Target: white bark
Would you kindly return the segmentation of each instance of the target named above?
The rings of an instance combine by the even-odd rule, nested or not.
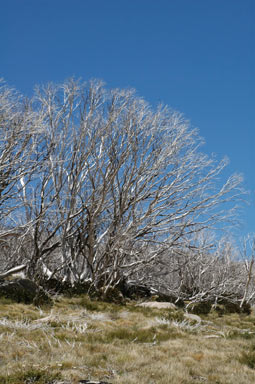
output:
[[[195,234],[231,219],[235,209],[235,204],[241,193],[241,176],[234,175],[220,185],[218,178],[228,162],[224,159],[218,163],[199,151],[202,142],[196,131],[191,129],[181,115],[162,106],[153,111],[145,101],[139,98],[130,90],[105,90],[100,82],[91,82],[85,85],[72,80],[59,86],[50,85],[38,90],[33,108],[29,115],[32,128],[32,152],[38,162],[35,173],[18,172],[18,179],[13,179],[13,187],[18,190],[20,215],[25,213],[24,222],[28,224],[32,255],[28,256],[28,269],[31,274],[45,270],[48,276],[55,271],[61,271],[62,277],[71,280],[90,279],[97,285],[102,284],[106,287],[117,284],[121,276],[139,275],[146,266],[156,269],[163,255],[169,264],[174,253],[184,249],[189,250],[196,245],[192,241]],[[201,267],[200,275],[202,279],[211,264]],[[228,209],[224,210],[224,203],[228,203]],[[35,132],[40,135],[34,139]]]

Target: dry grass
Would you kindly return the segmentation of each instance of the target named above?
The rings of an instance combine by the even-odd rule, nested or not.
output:
[[[124,307],[91,301],[85,297],[80,298],[59,298],[51,310],[43,310],[30,306],[0,301],[0,384],[8,384],[53,383],[55,378],[60,377],[76,382],[80,379],[95,379],[108,381],[114,384],[170,384],[197,384],[201,383],[226,384],[246,384],[255,382],[255,316],[227,315],[219,318],[215,313],[205,317],[200,325],[183,318],[183,313],[178,311],[139,308],[131,304]]]

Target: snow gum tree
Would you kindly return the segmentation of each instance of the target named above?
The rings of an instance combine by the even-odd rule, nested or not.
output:
[[[28,270],[31,276],[36,272],[45,273],[48,277],[57,276],[70,281],[90,280],[96,287],[116,286],[122,277],[132,278],[141,274],[145,267],[159,265],[162,256],[171,258],[176,250],[194,246],[193,236],[203,230],[214,227],[219,221],[225,222],[234,215],[235,203],[240,195],[242,179],[240,175],[233,175],[220,184],[219,176],[227,164],[227,159],[217,162],[200,151],[202,142],[196,130],[192,129],[182,115],[162,106],[154,110],[132,90],[106,90],[101,82],[93,81],[84,84],[70,80],[57,86],[52,84],[37,90],[29,115],[34,128],[29,130],[33,137],[36,126],[41,126],[38,144],[31,149],[34,157],[43,160],[36,169],[36,174],[30,177],[31,167],[24,164],[24,168],[11,181],[20,192],[18,196],[22,212],[26,212],[26,222],[29,226],[32,252],[27,257]],[[27,156],[30,150],[25,141],[23,146],[19,141],[20,156]],[[7,145],[8,139],[2,135],[1,142]],[[2,165],[2,169],[6,172],[7,168]]]

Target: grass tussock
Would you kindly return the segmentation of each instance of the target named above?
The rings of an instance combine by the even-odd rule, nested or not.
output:
[[[59,378],[69,380],[75,383],[80,379],[92,379],[106,381],[115,384],[170,384],[196,384],[202,383],[216,384],[247,384],[255,382],[255,315],[246,316],[233,314],[220,317],[213,313],[203,316],[200,324],[186,319],[182,311],[164,310],[136,307],[135,303],[127,303],[126,307],[91,300],[86,296],[70,298],[58,298],[52,309],[42,309],[31,306],[0,301],[0,384],[51,384]]]
[[[247,351],[243,351],[239,359],[239,362],[242,364],[244,364],[250,368],[254,370],[255,370],[255,344],[252,344]]]

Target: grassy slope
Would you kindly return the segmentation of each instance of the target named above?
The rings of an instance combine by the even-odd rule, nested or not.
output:
[[[255,382],[255,316],[227,315],[223,317],[213,314],[203,318],[203,322],[199,325],[183,321],[183,313],[178,311],[152,310],[136,307],[132,303],[124,307],[90,301],[86,297],[62,298],[56,300],[53,309],[40,309],[30,306],[0,301],[0,384],[53,383],[53,379],[59,377],[70,380],[74,383],[81,379],[101,379],[112,383],[135,384],[189,384],[193,383],[246,384]]]

